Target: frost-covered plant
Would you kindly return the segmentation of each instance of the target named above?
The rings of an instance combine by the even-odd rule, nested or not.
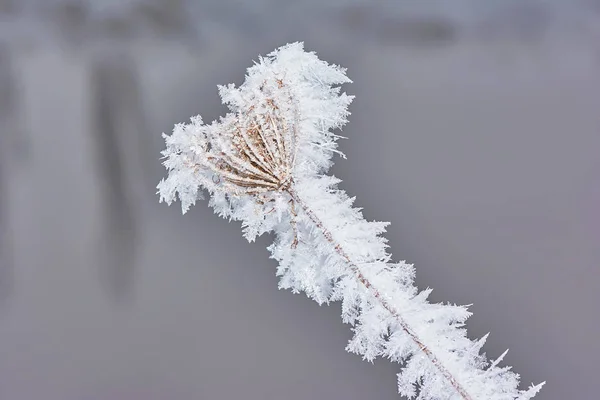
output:
[[[472,342],[466,335],[465,321],[471,315],[464,306],[428,303],[427,298],[431,290],[418,291],[414,284],[414,267],[404,262],[392,263],[385,239],[381,235],[389,223],[365,221],[359,209],[352,207],[354,199],[338,188],[339,179],[326,174],[332,163],[339,136],[330,131],[347,123],[348,107],[354,97],[340,92],[340,84],[350,82],[343,68],[321,61],[313,52],[305,52],[302,43],[292,43],[277,49],[248,69],[244,84],[237,88],[233,84],[219,87],[220,96],[231,112],[210,124],[204,124],[200,116],[193,117],[190,124],[177,124],[171,136],[164,135],[167,149],[162,152],[169,175],[158,186],[161,201],[170,204],[179,196],[184,214],[201,197],[200,188],[210,193],[210,204],[221,217],[242,221],[243,234],[249,241],[266,232],[275,232],[275,242],[267,248],[278,262],[279,286],[297,293],[302,291],[320,304],[341,300],[343,321],[352,325],[354,334],[346,349],[372,362],[377,356],[384,356],[403,365],[398,377],[399,393],[410,398],[426,399],[499,400],[532,398],[544,383],[518,390],[519,375],[498,365],[506,353],[490,363],[480,351],[487,337]]]

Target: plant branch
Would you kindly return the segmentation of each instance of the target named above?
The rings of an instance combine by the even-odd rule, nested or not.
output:
[[[371,293],[390,314],[396,318],[402,329],[424,353],[432,363],[450,383],[464,400],[474,400],[466,390],[443,364],[435,354],[428,348],[396,309],[364,275],[356,263],[352,261],[340,243],[336,242],[331,232],[324,225],[311,208],[300,198],[298,194],[293,188],[289,188],[287,191],[293,200],[306,214],[309,218],[319,229],[328,242],[333,246],[335,250],[346,262],[358,281],[366,287]]]

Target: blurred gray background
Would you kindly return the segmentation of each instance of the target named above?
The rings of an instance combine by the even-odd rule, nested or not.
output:
[[[381,360],[372,365],[343,350],[351,332],[341,323],[339,305],[319,307],[304,296],[277,290],[275,267],[265,248],[271,237],[249,245],[242,237],[239,224],[222,221],[202,202],[182,217],[178,206],[159,205],[154,186],[165,173],[160,163],[161,133],[199,113],[209,122],[224,113],[215,85],[241,81],[253,60],[288,42],[299,40],[325,60],[345,66],[355,83],[344,88],[356,97],[341,147],[349,160],[338,159],[334,171],[369,219],[392,221],[388,236],[395,259],[416,263],[419,287],[434,287],[433,300],[473,305],[468,327],[472,338],[492,332],[485,351],[493,358],[510,347],[506,362],[522,375],[523,384],[548,380],[539,400],[598,399],[597,376],[600,353],[600,112],[600,2],[592,0],[404,1],[137,0],[0,0],[0,400],[192,399],[396,399],[395,374],[400,366]]]

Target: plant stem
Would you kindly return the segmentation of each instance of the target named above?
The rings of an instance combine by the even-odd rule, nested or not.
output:
[[[335,241],[331,232],[326,228],[321,220],[316,215],[310,207],[301,199],[296,191],[290,187],[287,191],[295,203],[299,205],[311,220],[320,230],[327,241],[331,243],[335,250],[346,262],[358,281],[366,287],[371,293],[390,314],[396,318],[402,329],[417,345],[440,372],[450,383],[464,400],[473,400],[473,399],[447,368],[442,363],[436,355],[428,348],[396,309],[382,296],[380,291],[368,280],[360,270],[357,264],[353,262],[341,245]]]

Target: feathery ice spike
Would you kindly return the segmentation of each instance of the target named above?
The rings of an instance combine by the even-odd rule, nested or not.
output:
[[[354,97],[340,92],[340,84],[351,82],[343,68],[323,62],[312,52],[304,52],[303,43],[296,42],[280,47],[248,69],[244,84],[237,88],[232,84],[219,87],[220,96],[231,112],[210,124],[204,124],[200,116],[192,117],[190,124],[177,124],[171,136],[163,135],[167,148],[162,152],[168,176],[157,185],[160,200],[170,204],[178,197],[184,214],[201,196],[200,189],[206,189],[211,196],[209,203],[221,217],[242,221],[243,234],[249,241],[266,232],[275,231],[275,242],[267,248],[278,262],[279,287],[305,293],[320,304],[341,300],[343,322],[351,324],[354,334],[346,349],[372,362],[377,356],[386,357],[403,365],[398,377],[398,390],[401,395],[425,400],[523,400],[533,398],[545,383],[533,385],[527,390],[518,389],[519,375],[498,365],[506,353],[490,363],[481,351],[487,337],[472,342],[466,335],[465,321],[471,315],[464,306],[428,303],[427,298],[431,290],[418,291],[414,284],[414,267],[404,262],[391,263],[385,238],[381,237],[388,223],[366,221],[346,193],[338,188],[339,179],[325,174],[331,167],[339,136],[330,131],[347,124],[348,107]]]

